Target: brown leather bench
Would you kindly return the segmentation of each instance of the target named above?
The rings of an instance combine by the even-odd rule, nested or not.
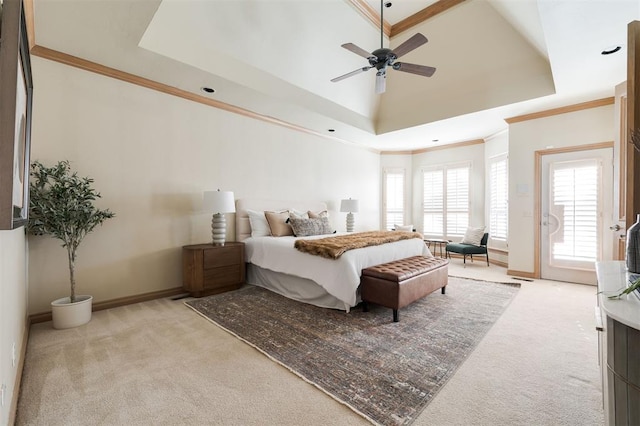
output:
[[[415,256],[362,269],[360,287],[364,312],[368,311],[368,303],[373,303],[393,309],[393,321],[398,323],[398,309],[402,308],[440,288],[442,293],[445,294],[445,289],[448,282],[448,260],[434,257]]]

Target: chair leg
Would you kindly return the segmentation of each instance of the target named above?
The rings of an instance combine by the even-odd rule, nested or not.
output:
[[[487,266],[490,266],[489,261],[489,259],[488,250],[486,255],[487,261]]]

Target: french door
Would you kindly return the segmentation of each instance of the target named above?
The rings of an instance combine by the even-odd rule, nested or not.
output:
[[[596,285],[595,261],[613,259],[613,240],[607,225],[613,218],[613,172],[612,163],[613,153],[611,148],[598,149],[543,155],[541,163],[542,169],[540,266],[541,278]]]

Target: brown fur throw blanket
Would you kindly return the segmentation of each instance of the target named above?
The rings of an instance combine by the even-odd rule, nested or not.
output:
[[[422,235],[416,232],[388,231],[371,231],[369,232],[364,232],[312,240],[296,240],[294,246],[299,251],[332,259],[337,259],[345,252],[349,250],[388,243],[407,239],[418,238],[423,239]]]

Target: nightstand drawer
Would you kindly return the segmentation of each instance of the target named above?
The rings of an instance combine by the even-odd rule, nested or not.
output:
[[[225,286],[231,284],[237,284],[242,283],[243,279],[240,268],[242,268],[239,264],[210,269],[205,270],[203,280],[205,288],[213,288]]]
[[[237,265],[241,260],[243,247],[239,246],[224,246],[214,250],[204,250],[204,268],[208,269],[232,265]]]

